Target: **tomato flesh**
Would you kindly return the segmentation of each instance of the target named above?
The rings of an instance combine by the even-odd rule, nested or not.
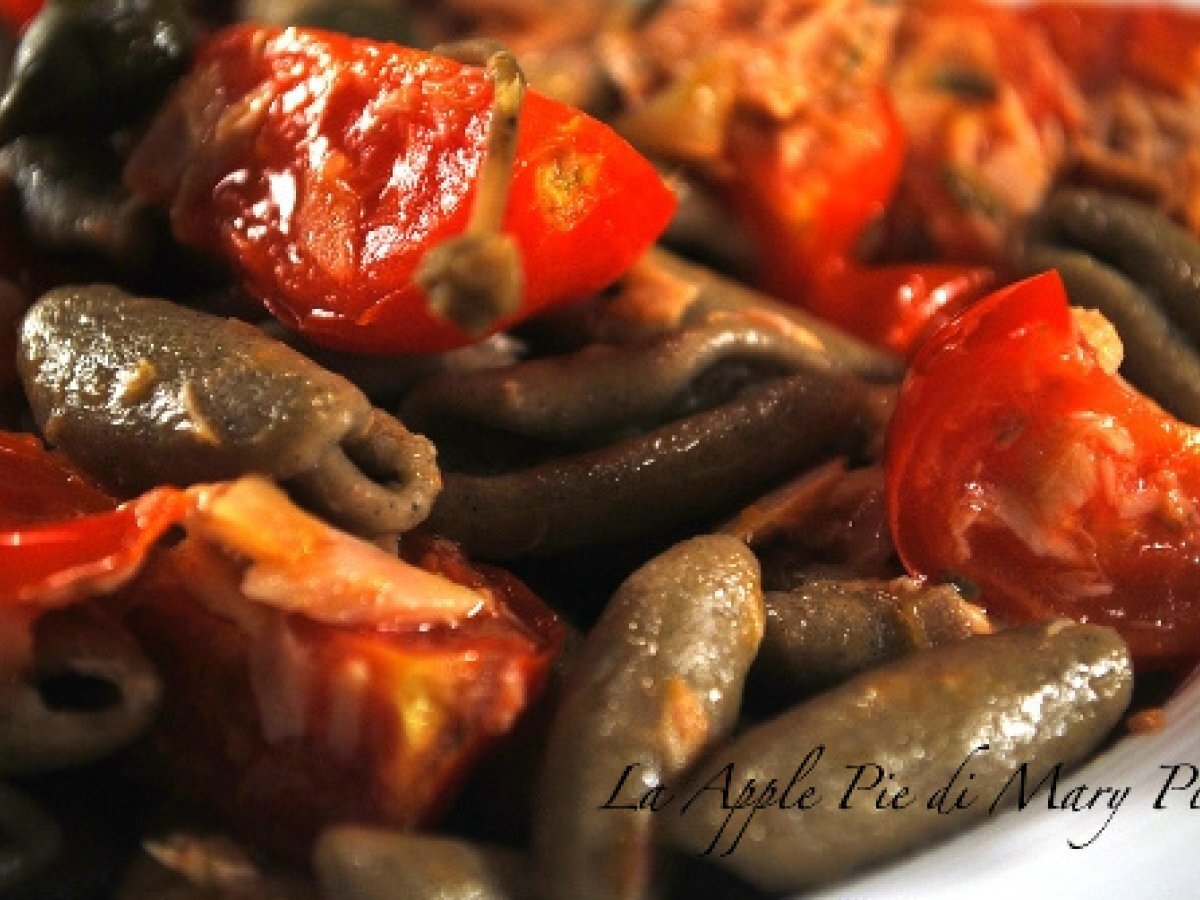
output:
[[[427,823],[443,811],[472,763],[509,729],[541,685],[562,637],[562,625],[531,592],[505,572],[473,567],[446,541],[430,540],[408,547],[410,561],[497,597],[503,614],[469,620],[453,628],[398,632],[339,627],[271,611],[256,627],[240,599],[214,605],[212,585],[229,581],[220,559],[199,554],[188,541],[161,557],[133,591],[125,621],[152,660],[159,661],[165,682],[164,713],[151,738],[166,781],[260,843],[295,859],[308,859],[312,842],[323,827],[346,820],[408,828]],[[197,562],[206,575],[203,590],[195,587]]]
[[[761,250],[763,287],[778,296],[800,303],[822,279],[844,267],[865,227],[881,214],[899,178],[905,143],[901,124],[882,86],[843,111],[835,119],[828,117],[815,124],[805,121],[789,124],[742,123],[730,136],[729,158],[737,175],[729,187],[730,202],[749,225]]]
[[[980,302],[929,340],[915,358],[888,430],[886,464],[889,518],[898,551],[911,572],[928,578],[964,578],[978,588],[983,606],[1002,619],[1031,620],[1059,616],[1112,625],[1124,635],[1139,666],[1168,667],[1195,661],[1200,649],[1200,430],[1175,420],[1113,373],[1113,359],[1105,359],[1108,333],[1079,329],[1057,274],[1046,274],[1011,286]]]

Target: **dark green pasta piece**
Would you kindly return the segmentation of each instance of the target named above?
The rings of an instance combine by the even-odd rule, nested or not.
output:
[[[1032,241],[1046,242],[1083,251],[1120,272],[1150,296],[1195,345],[1200,345],[1200,242],[1188,231],[1145,203],[1092,190],[1062,189],[1048,198],[1034,223]]]
[[[153,109],[184,70],[190,58],[194,39],[189,19],[175,0],[50,0],[21,37],[6,90],[0,101],[0,143],[20,135],[48,131],[70,134],[103,133],[134,123]]]
[[[548,742],[536,796],[534,830],[536,894],[546,900],[632,900],[647,895],[655,855],[654,817],[625,810],[601,809],[624,783],[618,804],[634,802],[654,785],[670,781],[731,729],[738,715],[744,677],[762,639],[763,613],[757,561],[741,541],[724,535],[694,537],[648,562],[623,583],[584,642],[571,673]]]
[[[692,778],[678,790],[674,812],[662,818],[670,838],[680,848],[704,855],[765,891],[787,892],[828,881],[962,830],[1015,800],[1021,771],[1031,787],[1053,770],[1084,760],[1115,727],[1131,699],[1132,677],[1128,650],[1114,630],[1061,621],[1025,627],[937,647],[872,670],[750,730],[694,766]],[[968,789],[975,800],[964,807],[955,807],[959,791]],[[741,794],[753,778],[751,794]]]
[[[926,586],[910,579],[882,580],[848,580],[814,579],[788,591],[768,591],[764,593],[767,621],[763,645],[751,673],[752,688],[774,698],[791,701],[873,667],[919,650],[969,637],[988,627],[984,611],[965,602],[956,589],[948,585]]]
[[[61,448],[87,471],[124,493],[137,493],[159,484],[189,485],[255,473],[273,476],[339,524],[369,535],[405,531],[423,520],[441,484],[433,446],[372,405],[354,385],[245,323],[193,311],[163,300],[135,298],[112,286],[62,287],[43,296],[27,314],[22,327],[18,366],[35,416],[48,441]]]

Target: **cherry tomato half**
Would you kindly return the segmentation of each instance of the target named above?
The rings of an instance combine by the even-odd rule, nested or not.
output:
[[[1173,419],[1114,373],[1120,356],[1115,332],[1094,313],[1071,312],[1059,277],[1051,272],[1010,286],[981,301],[925,343],[913,362],[887,434],[886,487],[893,538],[905,565],[916,575],[970,580],[988,611],[1007,620],[1030,620],[1061,616],[1115,626],[1124,635],[1139,666],[1172,666],[1196,660],[1200,646],[1200,430]]]

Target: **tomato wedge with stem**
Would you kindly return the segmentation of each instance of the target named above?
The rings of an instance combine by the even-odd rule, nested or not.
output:
[[[434,352],[480,338],[433,311],[417,277],[428,252],[468,233],[477,198],[489,209],[499,199],[477,190],[487,168],[491,130],[512,126],[492,106],[499,92],[486,70],[426,52],[317,30],[240,25],[218,32],[207,44],[132,154],[125,179],[139,198],[169,206],[174,234],[181,242],[221,259],[274,315],[318,343],[349,350],[382,353]],[[521,268],[519,308],[491,321],[486,331],[499,331],[548,307],[588,296],[614,281],[649,247],[671,217],[676,201],[651,164],[604,124],[530,89],[519,107],[514,161],[497,184],[508,192],[500,214],[500,232],[514,241]],[[481,262],[465,256],[458,275],[479,281]]]

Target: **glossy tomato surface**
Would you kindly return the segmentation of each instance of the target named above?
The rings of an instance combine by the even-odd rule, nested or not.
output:
[[[327,825],[349,821],[406,827],[428,823],[444,811],[471,765],[511,727],[539,689],[562,640],[562,624],[524,585],[500,570],[472,566],[453,545],[443,540],[410,538],[405,555],[415,564],[491,596],[498,614],[474,617],[455,626],[398,631],[330,625],[264,607],[240,596],[238,571],[227,559],[190,539],[161,556],[131,591],[125,622],[151,659],[159,665],[164,681],[163,712],[151,738],[161,779],[258,842],[290,857],[307,860],[313,838]]]
[[[1114,374],[1119,355],[1114,332],[1096,316],[1072,314],[1058,275],[1046,274],[994,293],[930,339],[915,359],[888,431],[886,467],[889,516],[897,547],[908,569],[925,577],[965,579],[979,589],[981,603],[1002,620],[1027,620],[1064,616],[1118,627],[1142,666],[1174,666],[1200,657],[1200,430],[1176,421]]]
[[[466,231],[491,122],[493,87],[486,70],[420,51],[315,30],[275,29],[246,25],[226,29],[211,40],[154,123],[129,164],[125,178],[140,197],[169,204],[177,238],[224,259],[273,313],[317,342],[362,352],[430,352],[466,343],[475,338],[428,310],[425,294],[413,283],[413,274],[428,249]],[[523,266],[523,308],[493,324],[496,331],[551,305],[589,295],[615,279],[654,241],[674,210],[674,198],[651,165],[604,124],[528,90],[519,119],[519,138],[503,230],[516,238]]]
[[[153,491],[117,508],[116,501],[91,484],[83,474],[58,455],[46,451],[36,436],[0,432],[0,603],[25,605],[30,616],[42,607],[86,598],[90,593],[112,588],[133,576],[158,538],[183,516],[184,495],[168,488]]]

